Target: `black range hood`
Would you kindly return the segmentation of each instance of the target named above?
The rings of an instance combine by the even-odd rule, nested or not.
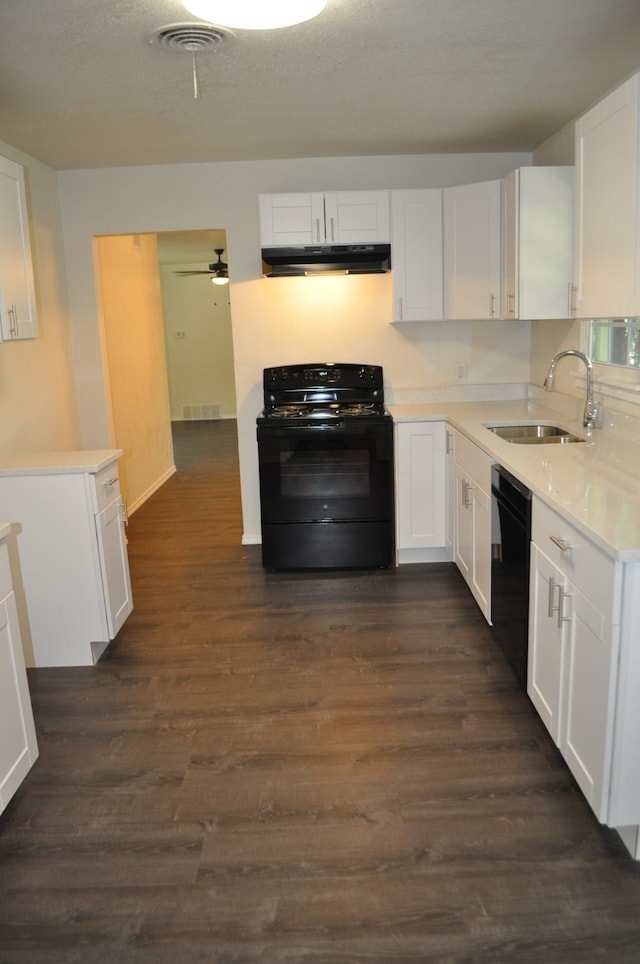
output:
[[[389,243],[376,244],[316,245],[262,248],[263,274],[267,277],[303,276],[334,273],[339,274],[380,274],[389,271],[391,264]]]

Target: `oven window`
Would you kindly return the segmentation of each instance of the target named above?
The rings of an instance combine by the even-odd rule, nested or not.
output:
[[[348,448],[338,444],[327,444],[308,439],[291,448],[285,447],[280,453],[280,483],[282,496],[286,498],[303,499],[323,497],[353,498],[368,497],[370,493],[370,456],[368,448]]]

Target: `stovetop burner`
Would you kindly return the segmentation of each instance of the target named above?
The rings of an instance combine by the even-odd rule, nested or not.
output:
[[[280,404],[269,406],[264,411],[264,417],[283,419],[308,418],[323,419],[344,418],[342,417],[354,418],[385,414],[384,405],[377,403],[334,404],[318,403],[310,403],[305,405],[287,404]]]
[[[291,418],[307,416],[309,413],[309,407],[293,404],[282,404],[268,407],[265,411],[265,415],[277,418]]]

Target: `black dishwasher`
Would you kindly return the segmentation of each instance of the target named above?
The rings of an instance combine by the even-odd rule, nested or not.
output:
[[[528,634],[529,567],[531,530],[531,495],[530,490],[500,465],[493,465],[492,470],[492,543],[491,585],[491,614],[494,638],[514,672],[522,688],[526,690]]]

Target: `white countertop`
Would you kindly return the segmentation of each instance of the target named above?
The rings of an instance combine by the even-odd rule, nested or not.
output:
[[[0,455],[0,476],[35,475],[67,474],[74,473],[96,473],[113,462],[123,454],[123,449],[102,449],[96,450],[20,453]]]
[[[582,437],[586,435],[580,419],[565,416],[552,407],[554,396],[550,396],[550,406],[538,400],[488,401],[448,401],[387,405],[395,422],[445,419],[483,449],[486,453],[527,485],[534,494],[565,515],[594,542],[610,555],[623,562],[640,562],[640,444],[608,424],[595,430],[585,442],[572,444],[521,445],[507,442],[485,428],[484,423],[538,420],[557,424]]]

